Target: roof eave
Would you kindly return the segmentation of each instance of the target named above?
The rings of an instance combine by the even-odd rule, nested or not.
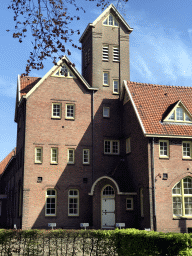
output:
[[[168,135],[162,134],[151,134],[147,133],[146,132],[145,137],[150,137],[148,138],[152,137],[156,138],[154,137],[158,138],[156,137],[163,138],[173,138],[188,139],[192,139],[192,134],[191,136],[189,135],[172,135],[166,134]]]

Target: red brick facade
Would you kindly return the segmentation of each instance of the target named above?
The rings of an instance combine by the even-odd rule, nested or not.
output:
[[[1,178],[1,194],[8,198],[4,200],[0,223],[2,227],[13,228],[14,224],[19,228],[25,229],[36,228],[48,228],[48,223],[56,223],[57,228],[80,228],[80,223],[89,223],[90,228],[115,228],[116,223],[125,223],[125,228],[149,229],[166,232],[171,231],[186,232],[191,225],[190,214],[176,217],[173,211],[173,188],[178,182],[187,177],[192,177],[192,170],[191,158],[183,159],[182,141],[191,141],[191,122],[178,124],[167,122],[166,115],[176,107],[182,105],[183,112],[190,116],[190,105],[184,94],[172,87],[162,87],[125,82],[130,78],[129,65],[129,35],[132,30],[115,8],[112,4],[93,23],[88,25],[80,40],[82,44],[82,77],[65,56],[58,64],[59,68],[55,66],[42,78],[18,77],[15,119],[18,125],[17,132],[17,155],[7,166]],[[168,140],[168,157],[160,158],[160,140]],[[192,204],[186,203],[184,208],[186,213]],[[64,74],[60,68],[64,65]],[[183,205],[184,200],[176,206]],[[192,93],[187,92],[190,98]],[[190,185],[190,179],[187,184]]]

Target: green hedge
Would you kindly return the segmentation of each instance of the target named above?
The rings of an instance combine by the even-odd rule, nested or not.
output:
[[[59,230],[48,231],[46,230],[29,230],[25,231],[17,230],[19,231],[11,230],[0,230],[0,255],[58,255],[73,256],[88,255],[92,256],[97,255],[121,256],[136,255],[150,256],[161,255],[163,256],[192,255],[192,235],[188,234],[172,233],[163,233],[151,231],[140,231],[135,229],[109,230],[111,231],[103,230]]]

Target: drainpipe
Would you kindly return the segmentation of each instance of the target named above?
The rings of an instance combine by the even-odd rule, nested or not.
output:
[[[121,91],[121,63],[120,59],[121,61],[120,55],[121,51],[120,50],[120,25],[118,28],[118,37],[119,51],[119,98],[121,94],[120,95]]]
[[[92,127],[92,185],[94,181],[94,90],[92,91],[91,100],[91,111]]]
[[[151,147],[151,170],[152,186],[152,194],[153,210],[153,228],[155,232],[156,230],[156,208],[155,193],[155,175],[154,171],[155,173],[154,166],[154,138],[152,138]]]

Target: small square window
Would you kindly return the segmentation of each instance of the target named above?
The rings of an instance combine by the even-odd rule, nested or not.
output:
[[[75,105],[73,104],[66,104],[66,114],[65,118],[68,119],[74,119],[75,117]]]
[[[57,164],[58,162],[58,148],[51,148],[51,164]]]
[[[133,210],[133,198],[126,198],[126,210]]]
[[[68,149],[68,164],[74,164],[75,162],[75,149]]]
[[[52,103],[52,118],[57,118],[57,119],[61,118],[61,103]]]
[[[119,80],[113,80],[113,93],[115,94],[119,94]]]
[[[83,164],[89,164],[90,162],[90,150],[88,149],[83,149]]]
[[[160,140],[159,143],[159,157],[162,158],[169,158],[169,141],[167,140]]]
[[[190,141],[183,141],[182,146],[183,159],[191,159],[192,158],[191,156],[192,148],[191,150],[192,144]]]
[[[110,108],[108,107],[103,107],[103,117],[108,117],[109,119],[110,115]]]
[[[130,138],[127,138],[126,141],[126,152],[127,154],[131,152],[131,147]]]
[[[105,86],[109,86],[109,73],[107,72],[103,72],[103,85]]]
[[[42,147],[36,147],[35,150],[35,163],[42,163]]]

